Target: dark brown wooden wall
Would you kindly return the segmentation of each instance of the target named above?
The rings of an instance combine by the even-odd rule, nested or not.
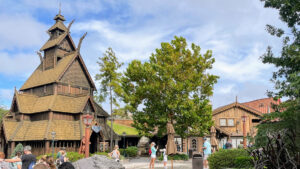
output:
[[[77,59],[76,59],[65,73],[63,77],[61,78],[61,82],[72,85],[80,86],[84,87],[88,87],[91,88],[90,84],[87,77],[84,72],[82,67],[78,61]]]
[[[70,114],[64,113],[54,112],[53,115],[53,120],[67,120],[74,121],[79,119],[79,114]]]
[[[30,116],[30,120],[33,121],[45,120],[49,120],[49,112],[42,112],[44,113],[40,113],[32,114]]]
[[[54,67],[54,62],[55,48],[50,48],[52,49],[45,50],[44,57],[44,69],[46,70]]]

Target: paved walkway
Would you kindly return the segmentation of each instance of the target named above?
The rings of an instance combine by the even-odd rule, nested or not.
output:
[[[136,158],[128,160],[121,161],[122,165],[127,169],[149,169],[149,166],[150,158],[144,157],[139,157],[141,158]],[[192,169],[192,161],[191,159],[188,161],[174,161],[173,164],[173,168],[176,169]],[[155,165],[155,169],[164,169],[163,162],[158,160],[156,160]],[[171,167],[171,161],[168,161],[167,167],[170,169]]]

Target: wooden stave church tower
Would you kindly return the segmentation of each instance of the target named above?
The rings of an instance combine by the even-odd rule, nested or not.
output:
[[[33,154],[38,155],[51,153],[51,143],[52,139],[51,132],[56,132],[54,148],[56,152],[62,147],[66,147],[67,151],[79,151],[80,143],[84,135],[85,127],[82,121],[82,117],[85,113],[89,113],[93,115],[94,119],[93,123],[101,127],[100,133],[91,132],[91,143],[90,148],[91,152],[99,151],[100,142],[105,142],[110,140],[110,135],[111,129],[106,122],[109,115],[93,100],[93,93],[96,89],[95,85],[88,71],[80,54],[80,50],[81,42],[85,35],[81,39],[77,48],[76,48],[69,31],[73,21],[67,27],[64,25],[65,17],[59,13],[54,17],[55,23],[48,31],[50,37],[40,50],[44,55],[39,54],[41,63],[17,92],[16,88],[9,113],[3,118],[1,126],[1,136],[0,143],[1,149],[8,157],[18,143],[31,146]],[[119,140],[118,135],[114,133],[113,140]]]

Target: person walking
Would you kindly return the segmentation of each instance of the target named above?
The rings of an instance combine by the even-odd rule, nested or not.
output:
[[[204,169],[208,169],[208,163],[207,159],[208,157],[211,153],[211,146],[209,142],[208,142],[206,137],[204,137],[204,142],[203,147],[204,159],[203,157],[204,161],[204,164],[203,162],[204,166]]]
[[[156,158],[156,153],[158,148],[156,147],[155,149],[155,144],[153,141],[151,144],[151,158],[149,166],[149,169],[154,169],[154,166]]]
[[[120,158],[119,146],[117,145],[115,145],[114,150],[110,153],[109,154],[110,157],[114,159],[115,159],[115,161],[119,162]]]
[[[22,165],[22,162],[13,162],[15,163],[10,163],[10,169],[21,169]],[[16,151],[16,156],[11,159],[20,159],[22,154],[21,150],[20,152],[19,150],[17,153]]]
[[[36,162],[36,158],[31,152],[31,146],[25,146],[24,149],[24,154],[21,158],[11,159],[7,159],[1,160],[0,158],[0,161],[10,162],[11,163],[18,162],[22,162],[22,169],[33,169],[33,165],[34,166]]]

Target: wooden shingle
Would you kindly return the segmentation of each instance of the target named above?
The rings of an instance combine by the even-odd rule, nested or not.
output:
[[[37,68],[20,89],[20,90],[24,90],[30,88],[46,84],[52,83],[58,81],[58,79],[61,75],[68,67],[69,64],[73,61],[77,54],[76,52],[72,52],[61,59],[61,60],[55,67],[55,68],[42,71],[42,64]]]
[[[80,96],[76,97],[61,95],[54,95],[44,96],[40,97],[29,94],[22,94],[16,93],[16,97],[19,109],[21,113],[28,114],[43,112],[51,110],[52,111],[70,113],[81,113],[88,100],[90,96]]]

